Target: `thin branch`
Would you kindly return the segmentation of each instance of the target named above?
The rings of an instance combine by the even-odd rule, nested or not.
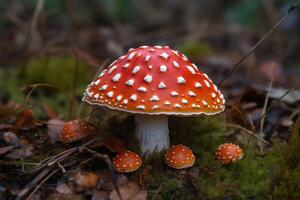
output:
[[[261,38],[255,45],[251,47],[247,53],[235,64],[229,72],[227,72],[218,84],[219,88],[223,83],[237,68],[249,55],[253,53],[256,49],[257,48],[263,43],[265,39],[273,33],[275,29],[277,29],[282,23],[297,7],[300,2],[300,0],[299,0],[292,4],[288,10],[287,14],[284,16],[275,24],[273,26],[268,32],[264,34]]]

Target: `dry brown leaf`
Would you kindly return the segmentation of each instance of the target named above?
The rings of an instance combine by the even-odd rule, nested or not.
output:
[[[32,145],[28,144],[29,145],[26,145],[19,149],[16,149],[9,153],[4,156],[7,158],[9,158],[13,160],[23,158],[29,157],[33,155],[33,153],[34,147]]]
[[[128,182],[128,183],[120,187],[119,188],[121,195],[123,199],[124,200],[145,200],[147,199],[147,195],[146,191],[142,190],[141,189],[139,185],[134,182]],[[110,194],[110,200],[120,200],[120,199],[117,193],[116,189],[114,189]]]
[[[14,147],[12,144],[11,146],[1,147],[0,150],[0,156],[5,154],[14,148]]]

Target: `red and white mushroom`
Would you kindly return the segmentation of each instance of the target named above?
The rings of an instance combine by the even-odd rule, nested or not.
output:
[[[131,151],[127,151],[117,155],[117,156],[113,158],[113,165],[115,170],[120,173],[127,173],[135,171],[142,165],[142,161],[139,155]]]
[[[80,140],[88,136],[93,134],[95,132],[95,128],[91,126],[91,125],[84,121],[79,119],[75,119],[77,120],[72,120],[64,124],[60,132],[59,137],[61,142],[66,144]]]
[[[191,149],[181,144],[177,145],[174,145],[170,148],[167,151],[165,155],[165,163],[170,167],[177,169],[181,169],[188,168],[194,165],[195,159],[195,157]]]
[[[216,157],[217,160],[222,164],[229,164],[234,162],[243,158],[243,152],[241,148],[237,145],[232,143],[225,143],[221,145],[217,148],[217,149],[215,153]]]
[[[135,119],[137,126],[135,131],[141,146],[142,153],[160,151],[169,147],[168,115],[182,115],[187,116],[204,114],[211,115],[219,113],[223,111],[225,101],[222,95],[206,74],[199,71],[196,65],[190,62],[186,56],[165,46],[155,46],[151,47],[147,46],[142,46],[135,49],[131,49],[124,55],[115,61],[99,75],[97,79],[88,86],[82,100],[93,105],[107,106],[111,109],[124,111],[136,114]]]

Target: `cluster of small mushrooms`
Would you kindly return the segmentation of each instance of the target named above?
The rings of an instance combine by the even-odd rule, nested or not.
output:
[[[103,70],[97,78],[89,84],[85,92],[82,100],[92,105],[99,106],[103,106],[115,110],[124,111],[135,115],[136,130],[135,132],[140,145],[141,153],[146,156],[156,152],[160,152],[167,149],[165,156],[165,161],[168,166],[177,169],[192,167],[195,161],[195,157],[191,149],[183,145],[174,145],[169,148],[170,144],[168,124],[168,115],[180,116],[213,115],[224,111],[225,107],[225,100],[223,96],[216,86],[205,73],[201,72],[196,65],[192,63],[185,55],[166,46],[142,46],[137,48],[128,50],[128,53],[111,63],[108,68]],[[126,173],[135,171],[141,166],[142,162],[140,157],[135,152],[127,151],[116,156],[113,160],[114,167],[117,172]],[[243,157],[242,149],[238,146],[230,143],[226,143],[219,146],[216,152],[216,158],[222,164],[228,164],[237,161]],[[73,130],[71,124],[66,124],[62,130],[61,139],[64,142],[74,141],[76,137],[71,134],[72,130],[76,136],[76,131]],[[88,126],[76,122],[77,130],[80,129],[89,132]]]

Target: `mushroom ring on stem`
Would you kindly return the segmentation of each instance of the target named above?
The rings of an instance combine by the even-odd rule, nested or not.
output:
[[[88,85],[82,100],[92,105],[106,106],[111,109],[123,111],[135,114],[136,130],[136,135],[140,143],[141,150],[143,154],[147,153],[158,152],[168,148],[170,143],[167,117],[170,115],[187,116],[204,114],[209,115],[213,115],[222,112],[225,107],[225,101],[223,96],[206,74],[200,71],[196,65],[192,63],[186,56],[179,52],[171,49],[167,46],[143,46],[129,50],[128,53],[116,60],[106,69],[102,71],[95,81]]]

